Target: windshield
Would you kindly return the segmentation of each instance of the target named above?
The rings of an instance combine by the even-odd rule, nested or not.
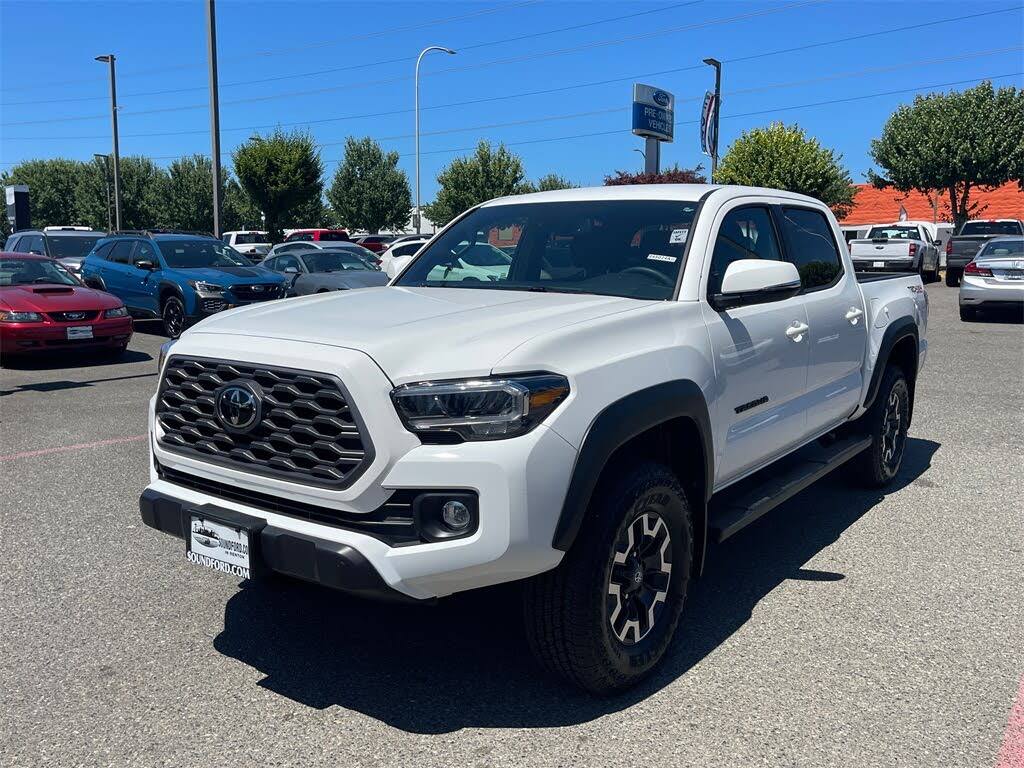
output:
[[[695,215],[696,203],[658,200],[608,200],[548,203],[525,203],[488,206],[475,210],[430,242],[397,281],[396,285],[585,293],[643,299],[670,300],[682,265],[687,238]]]
[[[983,247],[977,258],[994,258],[1016,256],[1024,254],[1024,239],[1002,240],[991,241]]]
[[[964,224],[961,235],[1013,235],[1022,234],[1021,225],[1015,221],[972,221]]]
[[[916,240],[920,240],[920,233],[918,227],[914,226],[887,226],[883,227],[874,227],[869,231],[868,239],[881,239]]]
[[[198,239],[194,240],[158,241],[160,251],[169,268],[179,269],[222,267],[251,266],[251,263],[231,247],[213,239]]]
[[[359,270],[366,271],[372,269],[364,260],[354,253],[338,250],[325,250],[304,254],[303,258],[309,271],[314,273],[348,270]]]
[[[63,266],[56,262],[46,259],[17,259],[5,258],[0,261],[0,286],[24,285],[33,284],[53,284],[75,286],[82,285]]]
[[[47,239],[50,256],[57,259],[68,258],[84,258],[92,249],[101,237],[100,235],[90,236],[47,235]]]
[[[268,243],[268,237],[267,233],[259,232],[249,232],[247,233],[239,233],[235,234],[235,244],[243,245],[252,244],[264,244]]]

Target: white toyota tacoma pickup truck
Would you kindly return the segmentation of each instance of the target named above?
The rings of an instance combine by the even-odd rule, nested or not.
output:
[[[388,286],[273,302],[216,314],[165,346],[150,414],[151,481],[139,501],[145,524],[182,539],[188,560],[245,579],[277,572],[364,596],[419,601],[521,579],[529,641],[541,664],[587,690],[604,694],[633,684],[659,663],[677,627],[690,580],[700,575],[709,542],[721,541],[845,462],[871,486],[886,485],[899,471],[926,347],[927,298],[918,275],[855,275],[838,224],[827,207],[814,199],[774,190],[728,186],[655,185],[563,190],[495,200],[471,209],[441,231]],[[487,243],[512,256],[507,273],[482,280],[448,267],[468,248]]]

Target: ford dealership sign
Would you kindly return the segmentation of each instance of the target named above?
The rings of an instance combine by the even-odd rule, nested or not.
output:
[[[669,142],[673,141],[674,121],[674,96],[668,92],[648,85],[634,84],[633,91],[632,130],[633,134]]]

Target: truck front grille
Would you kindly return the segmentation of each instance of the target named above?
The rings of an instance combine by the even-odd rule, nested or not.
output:
[[[171,357],[166,365],[155,412],[163,432],[159,442],[167,450],[257,474],[277,477],[288,481],[327,488],[347,488],[373,459],[372,447],[340,381],[330,375],[205,358]],[[257,420],[243,430],[233,428],[225,413],[229,408],[221,397],[226,388],[240,387],[254,395]]]

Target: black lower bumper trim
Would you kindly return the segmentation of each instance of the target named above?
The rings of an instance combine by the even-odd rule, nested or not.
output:
[[[291,576],[359,596],[396,602],[424,603],[389,587],[370,562],[357,550],[351,546],[288,531],[268,525],[258,531],[259,546],[254,548],[261,558],[264,569]],[[191,513],[199,508],[148,488],[142,494],[139,503],[142,520],[147,526],[184,540],[189,531]]]

